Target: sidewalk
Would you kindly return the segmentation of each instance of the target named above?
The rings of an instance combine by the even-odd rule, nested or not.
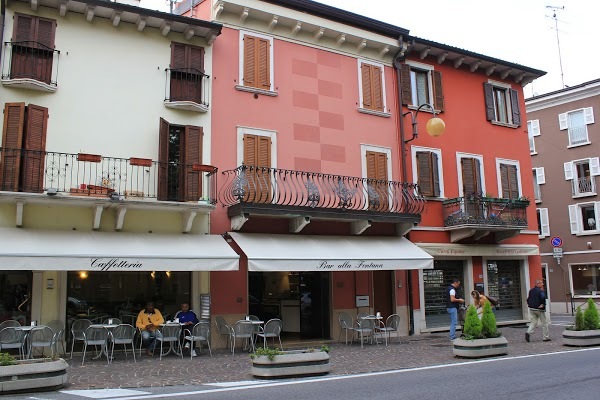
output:
[[[250,372],[251,361],[248,353],[236,350],[235,357],[223,348],[213,349],[213,358],[209,356],[207,350],[190,360],[189,356],[182,358],[170,355],[159,361],[158,356],[148,357],[144,352],[135,364],[130,354],[126,360],[124,354],[115,355],[115,361],[108,366],[105,359],[87,362],[81,367],[81,355],[75,355],[69,362],[69,389],[128,388],[179,385],[197,385],[209,383],[254,380]],[[408,337],[401,337],[401,343],[394,337],[389,345],[367,345],[362,349],[356,342],[351,346],[333,341],[325,343],[331,347],[331,374],[340,375],[362,373],[464,362],[470,360],[457,358],[452,355],[452,347],[446,333],[440,333]],[[526,325],[499,328],[509,342],[509,356],[517,356],[562,351],[570,348],[562,345],[562,334],[564,326],[550,325],[551,342],[542,342],[541,327],[537,327],[529,344],[525,340]],[[569,321],[566,315],[552,320],[554,324]],[[305,347],[319,347],[316,343]]]

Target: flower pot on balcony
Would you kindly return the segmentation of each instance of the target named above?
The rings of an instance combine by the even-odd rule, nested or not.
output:
[[[56,389],[67,383],[68,379],[67,371],[68,365],[66,361],[61,358],[54,360],[48,358],[44,359],[17,360],[15,365],[0,366],[0,394],[14,392],[27,391],[31,391],[43,389]]]
[[[322,351],[299,350],[295,351],[286,351],[281,354],[276,355],[270,359],[265,355],[255,356],[252,360],[252,375],[263,378],[275,378],[295,376],[300,376],[321,375],[329,373],[330,369],[329,356],[328,352]]]

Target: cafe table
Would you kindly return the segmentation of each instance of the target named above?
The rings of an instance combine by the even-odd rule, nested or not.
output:
[[[119,324],[93,324],[89,326],[92,328],[102,328],[106,329],[110,332],[115,329],[118,325]],[[108,342],[105,343],[105,344],[101,346],[101,350],[98,355],[92,358],[94,360],[100,359],[104,354],[108,358],[109,358],[108,351]],[[108,339],[109,341],[110,339],[110,333]]]

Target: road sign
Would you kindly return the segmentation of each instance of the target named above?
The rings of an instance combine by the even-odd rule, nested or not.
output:
[[[555,236],[551,238],[551,243],[553,247],[557,248],[562,246],[563,242],[562,238],[558,236]]]
[[[562,258],[563,256],[563,251],[562,247],[555,247],[553,250],[553,257],[556,258]]]

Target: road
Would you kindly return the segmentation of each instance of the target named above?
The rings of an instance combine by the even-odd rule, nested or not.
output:
[[[331,399],[360,400],[374,398],[381,400],[417,399],[421,400],[446,398],[511,400],[520,399],[534,400],[565,399],[600,399],[600,347],[528,356],[478,360],[466,363],[441,365],[420,368],[355,375],[334,376],[286,381],[253,381],[197,386],[99,390],[95,391],[68,391],[30,394],[9,397],[15,400],[75,400],[96,399],[123,400],[160,399],[246,400],[251,399],[270,400]]]

